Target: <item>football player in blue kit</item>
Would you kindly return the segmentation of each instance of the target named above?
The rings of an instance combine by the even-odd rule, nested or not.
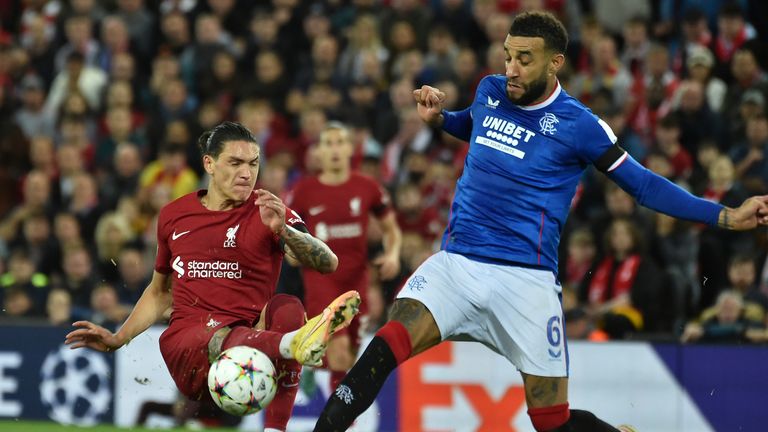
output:
[[[586,410],[568,409],[568,358],[560,299],[561,289],[556,277],[558,243],[580,176],[590,163],[648,208],[679,218],[734,230],[745,230],[768,224],[768,196],[752,197],[737,208],[729,208],[698,198],[641,166],[616,144],[617,138],[606,123],[561,88],[556,74],[563,65],[568,36],[562,24],[549,13],[533,12],[517,15],[504,42],[506,74],[487,76],[479,84],[473,104],[463,111],[449,112],[442,110],[443,92],[427,85],[413,92],[422,120],[470,143],[462,176],[458,181],[442,249],[424,262],[406,282],[391,310],[388,323],[379,330],[359,360],[330,397],[314,431],[344,431],[371,404],[390,372],[405,360],[445,340],[479,341],[508,359],[522,373],[529,416],[536,431],[630,431],[628,426],[613,427]]]

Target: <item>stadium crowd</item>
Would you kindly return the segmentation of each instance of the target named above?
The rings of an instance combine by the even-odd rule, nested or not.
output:
[[[202,132],[226,119],[241,122],[254,132],[263,151],[259,185],[284,198],[297,180],[319,169],[312,149],[328,120],[340,120],[350,127],[357,147],[353,166],[387,186],[403,233],[402,276],[410,274],[440,243],[468,144],[424,125],[416,112],[411,90],[427,83],[447,92],[446,109],[461,109],[471,104],[478,81],[485,75],[504,72],[503,43],[515,12],[545,7],[564,21],[572,38],[560,84],[610,125],[622,146],[647,167],[707,199],[735,207],[749,195],[768,193],[768,5],[761,1],[633,0],[332,0],[310,2],[295,0],[9,0],[0,2],[0,292],[4,321],[42,320],[65,327],[79,317],[114,327],[122,322],[148,282],[154,264],[156,217],[161,206],[202,186],[205,178],[195,140]],[[661,336],[689,341],[768,341],[768,275],[766,230],[734,233],[673,219],[639,207],[630,196],[589,167],[580,183],[561,242],[559,273],[569,337],[596,340]],[[375,328],[402,280],[382,284],[373,270],[367,300]],[[301,295],[300,274],[285,264],[279,290]],[[371,244],[380,244],[380,231],[372,229]]]

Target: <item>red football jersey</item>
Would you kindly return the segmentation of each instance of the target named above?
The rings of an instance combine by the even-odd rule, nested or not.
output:
[[[337,185],[323,185],[315,176],[299,181],[286,200],[289,206],[302,216],[309,230],[313,235],[327,244],[339,258],[339,266],[335,272],[325,275],[310,269],[303,269],[304,287],[326,286],[330,283],[345,290],[356,289],[362,283],[367,287],[367,263],[368,259],[367,230],[370,213],[380,218],[390,211],[390,201],[388,193],[371,178],[354,172],[345,183]]]
[[[283,254],[279,238],[261,221],[259,207],[255,205],[256,193],[240,207],[226,211],[211,211],[203,206],[199,198],[207,192],[202,190],[178,198],[161,209],[158,220],[158,247],[155,270],[164,274],[172,273],[173,312],[171,321],[192,319],[196,321],[205,320],[211,327],[243,320],[250,322],[256,319],[268,299],[273,296],[280,271]],[[286,209],[286,223],[291,226],[304,225],[300,217],[290,209]]]

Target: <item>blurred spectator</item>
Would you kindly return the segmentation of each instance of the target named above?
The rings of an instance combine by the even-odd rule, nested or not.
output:
[[[686,180],[691,174],[693,166],[693,160],[691,154],[680,144],[680,125],[675,115],[668,115],[661,119],[658,124],[656,130],[656,143],[658,147],[666,156],[670,161],[674,178],[678,180]]]
[[[583,102],[588,104],[597,91],[601,89],[606,89],[610,91],[613,97],[613,102],[618,106],[623,107],[627,101],[627,97],[632,86],[632,77],[619,59],[615,42],[610,36],[599,36],[590,49],[591,64],[589,69],[577,73],[571,82],[568,91]],[[637,102],[643,101],[643,95],[637,95]],[[666,65],[661,63],[657,66],[664,69]],[[504,69],[497,70],[491,73],[501,73]],[[647,88],[648,84],[643,84],[643,88]],[[648,64],[655,64],[649,60]]]
[[[305,91],[312,82],[329,82],[333,85],[340,87],[344,87],[344,78],[337,68],[337,63],[339,59],[339,41],[332,35],[328,35],[317,38],[313,42],[310,57],[297,65],[295,81],[294,91]],[[295,109],[287,108],[290,111],[297,112]]]
[[[64,206],[68,206],[72,198],[75,189],[74,180],[75,176],[85,171],[85,162],[80,148],[74,143],[68,142],[60,145],[56,152],[56,160],[58,168],[57,189],[56,188],[58,204]]]
[[[360,15],[355,21],[349,30],[347,46],[341,54],[338,61],[337,70],[341,77],[344,83],[347,83],[364,78],[363,64],[364,54],[369,53],[373,54],[381,63],[386,62],[389,53],[383,44],[379,36],[377,19],[371,15]],[[406,2],[411,0],[397,0]]]
[[[699,83],[703,86],[707,104],[711,111],[716,112],[720,112],[727,91],[727,87],[724,81],[717,77],[713,76],[712,71],[714,64],[714,57],[709,49],[704,46],[695,45],[689,49],[686,63],[688,72],[690,79]],[[675,99],[680,98],[680,90],[678,89]]]
[[[55,326],[70,327],[72,322],[75,321],[72,309],[72,299],[69,292],[61,288],[53,288],[48,295],[46,303],[46,312],[48,323]]]
[[[702,284],[702,294],[696,309],[700,310],[714,302],[719,289],[726,284],[727,278],[726,266],[733,254],[741,252],[750,252],[754,246],[754,242],[749,234],[723,231],[713,227],[704,227],[701,232],[698,266],[700,270],[700,278],[708,280]],[[735,180],[735,171],[732,161],[726,156],[719,156],[710,164],[708,185],[704,192],[703,197],[726,206],[731,206],[741,202],[748,196]]]
[[[654,234],[651,241],[651,255],[657,263],[663,264],[662,272],[669,289],[665,296],[664,303],[669,307],[664,309],[661,318],[666,320],[667,329],[675,327],[692,312],[698,310],[698,306],[701,295],[701,283],[699,279],[697,264],[699,253],[699,245],[698,232],[693,225],[685,221],[675,219],[661,213],[656,213]]]
[[[613,339],[622,339],[629,333],[644,330],[657,330],[655,321],[658,317],[660,285],[657,266],[642,252],[641,235],[636,225],[627,219],[616,219],[611,224],[606,234],[606,247],[605,256],[598,264],[588,287],[588,306],[590,315],[602,321],[601,328]]]
[[[175,79],[171,79],[162,86],[161,90],[161,98],[159,102],[150,113],[150,120],[147,129],[147,137],[150,144],[149,155],[153,158],[156,156],[158,143],[162,142],[164,135],[169,124],[174,121],[180,121],[187,122],[191,119],[197,102],[189,96],[186,86],[181,80]]]
[[[97,56],[100,48],[98,41],[93,38],[92,32],[93,24],[90,17],[83,15],[73,15],[66,19],[64,27],[66,42],[57,52],[55,58],[55,67],[56,71],[62,71],[71,61],[73,53],[77,53],[82,60],[85,66],[89,68],[98,66]]]
[[[238,86],[241,100],[250,98],[255,99],[264,99],[268,100],[272,108],[278,112],[284,112],[286,93],[290,90],[291,79],[282,59],[277,52],[264,50],[255,57],[254,66],[254,76],[245,83]]]
[[[193,83],[190,90],[195,90],[199,89],[200,83],[209,77],[212,72],[213,59],[217,52],[228,49],[231,39],[228,34],[222,31],[219,20],[215,16],[208,14],[201,14],[197,16],[195,23],[195,39],[189,50],[185,50],[180,59],[182,67],[182,74],[186,82]]]
[[[66,251],[73,249],[83,248],[87,246],[82,237],[80,231],[80,224],[77,219],[73,214],[65,212],[59,212],[54,219],[54,234],[57,245],[56,254],[55,252],[57,268],[53,273],[60,273],[63,267],[63,257]]]
[[[29,140],[29,160],[32,164],[32,171],[39,171],[47,175],[49,179],[55,179],[57,170],[56,163],[56,153],[53,148],[53,138],[49,135],[38,135]]]
[[[153,161],[146,165],[140,176],[140,186],[141,190],[140,194],[144,199],[148,199],[154,189],[159,185],[164,185],[168,187],[171,192],[171,198],[175,199],[196,190],[198,183],[198,176],[186,165],[186,150],[183,145],[176,143],[168,143],[161,148],[158,160]]]
[[[103,282],[96,285],[91,294],[90,303],[90,307],[93,312],[90,318],[91,321],[107,328],[115,330],[121,325],[131,312],[131,307],[119,304],[117,292],[113,285]]]
[[[129,246],[122,249],[117,260],[117,265],[119,273],[119,279],[115,284],[118,289],[119,298],[121,303],[126,304],[134,304],[141,296],[148,284],[150,279],[149,275],[151,271],[145,263],[144,257],[141,250],[135,247]]]
[[[125,23],[128,29],[131,40],[136,46],[142,56],[146,56],[152,52],[153,47],[155,19],[146,9],[144,4],[144,0],[117,0],[118,9],[117,13]]]
[[[696,156],[696,162],[694,165],[694,169],[689,181],[694,192],[698,195],[702,195],[709,181],[709,170],[715,159],[721,155],[718,145],[713,139],[705,139],[700,144]]]
[[[696,154],[700,142],[706,139],[722,140],[722,123],[720,117],[710,109],[706,101],[703,87],[698,81],[686,80],[679,85],[679,105],[674,112],[679,118],[681,131],[680,142],[690,154]]]
[[[119,278],[119,272],[117,267],[117,261],[123,248],[132,241],[135,240],[135,235],[131,229],[129,222],[125,217],[115,212],[111,212],[103,215],[98,221],[95,231],[94,237],[98,259],[97,266],[102,277],[109,282],[116,282]]]
[[[748,194],[764,194],[768,189],[768,157],[765,153],[768,149],[768,114],[762,113],[749,118],[746,125],[746,142],[739,144],[732,149],[730,154],[735,166],[736,176],[744,187]]]
[[[602,26],[611,32],[617,34],[621,33],[624,23],[635,17],[646,19],[650,18],[652,9],[650,1],[644,0],[592,0],[592,10]]]
[[[25,248],[17,248],[12,251],[8,263],[8,271],[0,276],[0,293],[3,297],[3,305],[9,315],[18,316],[37,316],[42,314],[49,283],[48,277],[44,274],[37,271],[29,253]]]
[[[99,190],[103,203],[104,209],[112,209],[116,208],[118,203],[121,198],[134,196],[138,190],[139,178],[142,168],[144,165],[139,148],[134,144],[130,142],[120,142],[116,147],[111,165],[113,170],[102,172],[99,182]]]
[[[81,234],[84,240],[90,244],[94,239],[94,232],[98,220],[104,210],[100,202],[98,194],[98,187],[96,183],[96,179],[91,174],[84,172],[80,172],[73,176],[72,182],[74,189],[68,207],[69,212],[77,218],[81,227]]]
[[[400,122],[397,134],[385,146],[382,162],[383,163],[382,170],[385,182],[396,185],[402,183],[405,179],[403,173],[399,172],[399,168],[406,157],[410,152],[421,153],[426,153],[430,148],[432,144],[434,136],[433,130],[421,121],[415,108],[411,107],[399,112],[400,118]]]
[[[411,183],[404,183],[397,188],[395,196],[395,206],[397,210],[397,223],[404,234],[407,233],[417,234],[427,242],[430,243],[436,240],[442,233],[444,225],[440,219],[435,207],[422,207],[423,200],[418,185]]]
[[[88,308],[90,305],[90,297],[99,275],[95,271],[91,255],[87,249],[75,247],[64,251],[63,260],[62,273],[58,275],[55,283],[61,285],[71,294],[74,306]]]
[[[735,52],[741,48],[747,41],[755,37],[755,29],[744,20],[744,12],[736,1],[725,2],[719,12],[717,20],[717,36],[714,42],[713,49],[718,64],[715,74],[723,78],[730,79],[730,71],[728,67]]]
[[[47,215],[43,213],[34,212],[30,214],[24,219],[22,229],[19,236],[11,244],[11,248],[18,247],[24,248],[34,265],[35,271],[44,274],[50,274],[55,271],[58,265],[56,261],[55,249],[56,245],[52,233],[51,224]]]
[[[628,110],[629,121],[634,131],[644,140],[650,141],[658,119],[666,115],[672,108],[672,97],[680,81],[671,70],[669,66],[669,54],[667,48],[658,44],[650,47],[647,52],[646,65],[643,74],[635,76],[631,85]],[[615,99],[617,97],[617,88],[612,91]],[[616,100],[619,106],[623,106],[620,100]]]
[[[726,120],[732,123],[738,119],[740,110],[740,104],[744,102],[743,98],[746,92],[752,89],[759,90],[763,98],[763,106],[765,106],[765,99],[768,95],[768,78],[765,73],[761,70],[755,53],[751,50],[743,47],[734,53],[731,63],[731,68],[733,79],[729,84],[723,104],[723,113]]]
[[[170,54],[174,56],[182,56],[189,49],[191,38],[191,34],[189,26],[189,22],[185,14],[178,10],[173,10],[162,15],[160,27],[161,32],[160,37],[160,55],[156,57],[156,61]]]
[[[452,72],[455,66],[457,57],[459,52],[459,48],[454,38],[453,33],[447,28],[439,26],[430,29],[428,40],[428,49],[426,57],[424,59],[424,67],[435,71],[434,81],[438,81],[452,78]]]
[[[648,36],[647,22],[640,15],[629,19],[625,24],[622,30],[624,45],[623,52],[621,58],[625,68],[634,76],[639,76],[644,75],[646,58],[651,46]]]
[[[564,313],[564,320],[567,320],[568,324],[566,327],[566,337],[570,340],[587,340],[593,342],[604,342],[610,339],[608,334],[596,327],[595,323],[585,311],[581,308],[566,309]]]
[[[724,291],[718,295],[715,305],[706,318],[702,316],[701,322],[690,322],[685,328],[681,338],[681,342],[746,342],[746,334],[749,329],[758,329],[762,327],[760,323],[749,319],[744,314],[744,304],[741,294],[735,291]]]
[[[198,92],[202,99],[215,101],[220,107],[228,118],[234,109],[235,102],[241,97],[240,92],[241,81],[238,75],[236,58],[229,52],[223,50],[215,53],[212,60],[211,69],[210,73],[201,77]],[[281,90],[285,91],[285,87]]]
[[[737,254],[733,256],[728,264],[728,280],[729,284],[728,289],[731,289],[741,294],[743,298],[749,316],[759,321],[763,321],[768,313],[768,297],[760,291],[757,285],[757,270],[754,257],[746,254]]]
[[[67,56],[66,61],[66,67],[57,74],[52,85],[46,101],[46,111],[53,116],[57,115],[67,96],[73,92],[79,92],[85,98],[90,109],[98,109],[100,105],[102,93],[107,83],[107,76],[102,70],[95,67],[86,65],[84,56],[79,51],[74,51]]]
[[[9,242],[15,237],[23,221],[33,213],[41,213],[48,214],[52,211],[51,204],[51,186],[49,178],[44,172],[35,170],[28,173],[23,182],[23,188],[22,201],[11,210],[10,213],[0,220],[0,242]]]
[[[95,150],[95,162],[100,171],[105,171],[115,168],[112,164],[118,145],[125,142],[129,142],[143,150],[146,141],[142,130],[134,127],[132,115],[129,108],[116,106],[108,109],[105,116],[107,131],[106,135],[99,141]]]
[[[17,109],[15,115],[15,120],[28,140],[36,136],[41,135],[52,137],[54,136],[54,120],[50,112],[44,109],[46,95],[45,90],[45,85],[41,78],[36,75],[28,75],[23,79],[21,84],[22,94],[22,106]]]
[[[594,237],[589,229],[579,228],[571,232],[568,238],[567,245],[567,254],[564,259],[565,263],[565,271],[561,279],[563,286],[563,309],[567,311],[575,307],[582,299],[586,299],[587,289],[595,269],[597,254],[597,248],[595,244]]]

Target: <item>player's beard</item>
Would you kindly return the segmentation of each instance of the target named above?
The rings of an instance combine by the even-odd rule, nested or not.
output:
[[[510,93],[507,89],[507,95],[508,99],[517,105],[529,105],[536,100],[543,96],[547,86],[547,74],[542,74],[538,79],[527,85],[522,85],[525,91],[519,98],[514,98]],[[509,79],[507,79],[507,83],[509,84]]]

